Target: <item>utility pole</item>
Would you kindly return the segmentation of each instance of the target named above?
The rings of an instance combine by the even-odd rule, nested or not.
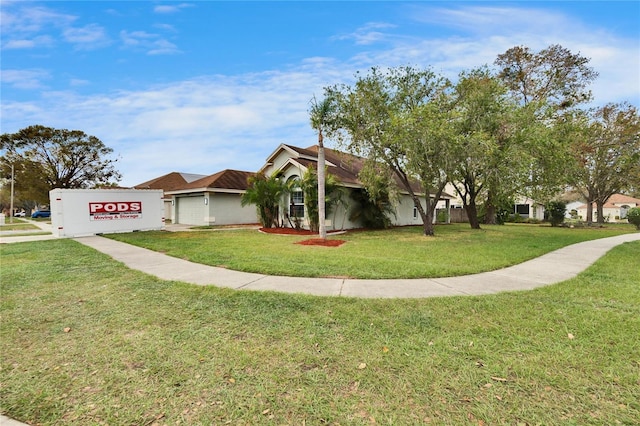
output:
[[[10,216],[9,223],[13,224],[14,208],[14,164],[12,161],[11,166],[11,181],[10,202]]]

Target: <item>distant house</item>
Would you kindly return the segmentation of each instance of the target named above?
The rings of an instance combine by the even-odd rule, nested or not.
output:
[[[335,177],[340,185],[347,190],[347,195],[343,199],[346,203],[337,207],[326,219],[327,230],[349,229],[363,226],[359,223],[353,221],[349,218],[354,202],[350,196],[350,192],[363,188],[362,182],[357,178],[365,162],[364,158],[331,149],[325,147],[325,153],[327,172]],[[268,176],[274,173],[280,173],[283,179],[289,180],[301,178],[309,167],[317,169],[318,145],[302,148],[290,145],[281,144],[269,155],[263,167],[258,171]],[[421,218],[409,193],[399,186],[400,190],[400,200],[395,207],[396,215],[391,217],[392,223],[397,226],[422,224]],[[287,216],[300,219],[305,227],[309,226],[304,204],[304,194],[300,191],[289,195],[286,201],[287,211],[280,212],[282,222],[288,225]],[[449,202],[453,197],[444,193],[439,201],[443,209],[449,210]],[[414,192],[424,197],[425,193],[417,182],[413,188]]]
[[[635,198],[621,194],[613,194],[603,206],[603,214],[605,221],[612,222],[627,222],[627,214],[630,208],[640,207],[640,199]],[[579,217],[583,220],[587,220],[587,204],[583,204],[576,208]],[[596,204],[593,202],[593,214],[592,221],[596,223],[597,217]]]
[[[523,196],[516,196],[514,204],[511,207],[511,216],[517,216],[523,219],[532,219],[543,220],[545,211],[544,209],[544,205],[530,198]],[[457,194],[451,202],[452,208],[453,208],[451,216],[453,222],[467,222],[468,218],[466,213],[463,209],[463,203],[462,199],[455,189],[455,186],[449,182],[445,188],[445,192]]]
[[[578,215],[577,210],[580,206],[584,205],[584,201],[574,201],[567,203],[566,206],[565,218],[571,218],[575,216],[576,215]]]
[[[165,194],[164,208],[165,220],[173,220],[171,204],[171,197],[166,197],[167,191],[171,191],[182,187],[192,182],[205,177],[205,175],[194,174],[188,173],[172,172],[167,174],[134,186],[134,189],[162,189]]]
[[[513,207],[513,214],[518,216],[522,218],[529,219],[544,220],[544,205],[534,200],[527,197],[518,197]]]
[[[169,206],[174,223],[180,224],[199,225],[253,224],[258,222],[255,205],[241,206],[241,198],[248,187],[248,179],[256,173],[227,169],[183,185],[178,188],[165,192],[166,196],[170,197]]]

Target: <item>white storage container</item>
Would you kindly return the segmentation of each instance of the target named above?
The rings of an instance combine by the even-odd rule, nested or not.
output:
[[[50,198],[51,221],[54,235],[60,237],[74,237],[108,233],[126,232],[164,229],[164,206],[162,190],[109,189],[54,189],[49,192]]]

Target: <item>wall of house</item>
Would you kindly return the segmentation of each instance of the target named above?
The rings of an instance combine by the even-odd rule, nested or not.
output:
[[[628,223],[627,217],[620,219],[621,211],[619,207],[614,208],[603,208],[603,215],[605,219],[605,222],[615,222]],[[577,212],[581,220],[586,221],[587,219],[587,212],[586,208],[582,209],[578,209]],[[597,210],[594,204],[593,213],[593,217],[592,221],[597,223]],[[618,219],[615,218],[618,217]]]
[[[361,227],[361,224],[350,220],[349,217],[351,213],[351,208],[353,201],[350,196],[352,189],[348,188],[344,188],[344,193],[342,198],[343,202],[335,207],[331,213],[327,217],[327,230],[340,230],[351,229]]]
[[[174,223],[198,226],[215,225],[253,224],[258,223],[258,221],[255,205],[241,206],[241,194],[233,193],[226,193],[208,192],[193,194],[190,196],[174,196],[174,205],[172,206],[174,218]]]
[[[422,225],[422,221],[419,212],[413,210],[415,206],[413,200],[410,195],[402,194],[399,201],[396,205],[396,217],[391,216],[392,223],[396,226]],[[426,203],[422,200],[421,202],[423,209],[426,208]]]
[[[291,154],[286,150],[282,150],[273,160],[273,164],[264,170],[265,175],[269,176],[273,171],[281,169],[287,161],[291,158]]]
[[[164,199],[164,204],[165,220],[172,221],[173,219],[173,211],[171,197],[168,197]]]
[[[259,222],[255,205],[248,205],[243,207],[241,204],[241,198],[242,194],[226,193],[208,193],[207,195],[209,198],[207,215],[204,219],[204,222],[209,225],[224,225],[247,224],[255,224]]]

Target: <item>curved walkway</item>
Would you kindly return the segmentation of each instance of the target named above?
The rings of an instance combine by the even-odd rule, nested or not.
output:
[[[129,267],[155,276],[165,280],[174,280],[200,285],[212,285],[240,290],[266,290],[290,293],[302,293],[323,296],[337,296],[371,298],[418,298],[443,296],[491,294],[506,291],[528,290],[573,278],[615,246],[626,242],[640,240],[640,233],[633,233],[574,244],[517,265],[500,270],[458,277],[419,279],[390,279],[372,280],[329,278],[309,278],[274,276],[242,272],[199,264],[172,257],[156,252],[98,236],[77,238],[76,241],[109,255]]]
[[[362,279],[287,277],[242,272],[190,262],[146,249],[98,236],[74,238],[78,242],[102,252],[123,263],[128,267],[167,280],[181,281],[198,285],[211,285],[239,290],[265,290],[292,293],[301,293],[322,296],[336,296],[370,298],[418,298],[444,296],[475,295],[489,294],[507,291],[528,290],[573,278],[617,245],[627,242],[640,240],[640,232],[583,242],[568,246],[523,263],[499,270],[464,276],[443,278],[366,280]],[[53,235],[11,236],[4,232],[0,239],[1,243],[54,239]],[[44,231],[50,231],[50,225],[42,222],[29,221]]]

